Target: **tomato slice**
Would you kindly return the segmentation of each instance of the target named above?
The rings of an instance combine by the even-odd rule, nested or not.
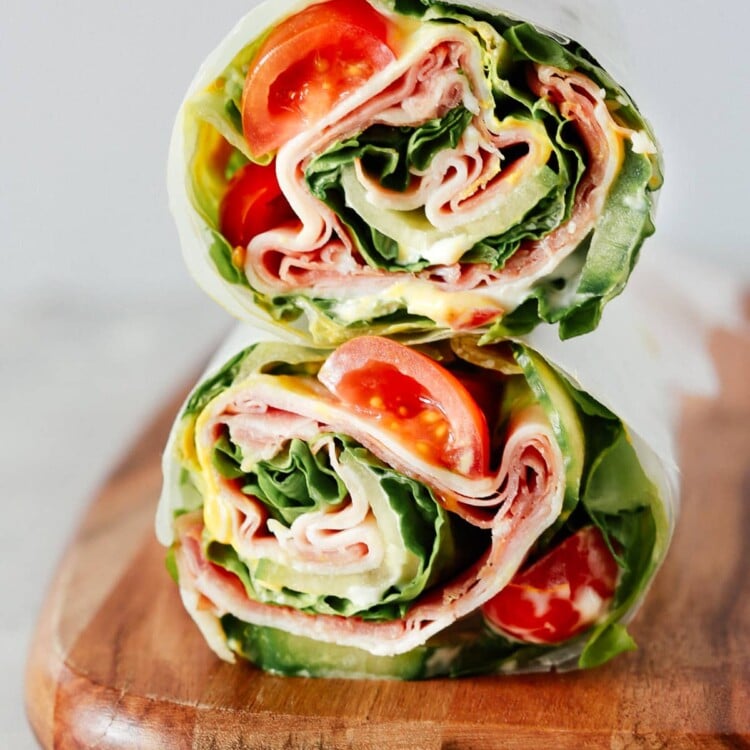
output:
[[[311,6],[284,20],[272,30],[255,57],[246,77],[241,106],[244,135],[252,152],[259,156],[272,151],[327,113],[339,100],[359,87],[374,74],[396,58],[388,40],[396,38],[394,25],[378,12],[365,0],[330,0]]]
[[[343,344],[327,359],[318,376],[322,383],[343,402],[381,422],[408,447],[417,451],[426,460],[473,477],[485,474],[488,470],[489,436],[485,416],[469,392],[456,377],[432,359],[403,345],[382,337],[362,336]]]
[[[618,566],[599,529],[588,525],[578,531],[529,567],[517,574],[507,586],[483,606],[483,614],[493,628],[515,639],[529,643],[554,644],[564,641],[582,632],[596,622],[608,611],[618,581]]]
[[[230,181],[219,208],[219,229],[233,248],[245,248],[254,235],[293,221],[296,217],[283,194],[277,180],[274,163],[266,166],[250,163],[238,170]]]

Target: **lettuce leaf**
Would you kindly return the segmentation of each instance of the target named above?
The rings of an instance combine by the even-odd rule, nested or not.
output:
[[[215,443],[213,459],[216,467],[225,478],[242,480],[241,491],[258,499],[267,507],[272,517],[290,526],[298,516],[327,507],[339,505],[348,496],[345,485],[332,469],[326,451],[320,451],[313,454],[308,444],[299,439],[292,439],[284,449],[270,460],[262,461],[255,465],[252,472],[245,472],[240,468],[242,457],[239,447],[232,444],[226,433]]]

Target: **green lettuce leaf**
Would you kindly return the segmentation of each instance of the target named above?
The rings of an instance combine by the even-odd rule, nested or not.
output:
[[[272,516],[289,527],[297,517],[305,513],[339,505],[347,496],[346,487],[331,467],[327,452],[323,451],[313,454],[308,444],[295,438],[278,454],[269,460],[259,462],[249,474],[240,470],[241,456],[238,446],[230,446],[233,450],[228,462],[222,463],[221,457],[229,455],[224,444],[230,442],[225,435],[216,445],[213,460],[223,475],[229,478],[243,478],[242,491],[260,500],[269,510]]]

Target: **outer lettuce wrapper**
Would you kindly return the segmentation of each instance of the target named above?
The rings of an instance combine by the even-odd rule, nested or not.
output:
[[[661,381],[648,368],[653,355],[636,334],[616,340],[620,323],[609,323],[604,332],[587,337],[587,346],[571,349],[546,332],[507,344],[515,357],[495,357],[492,367],[514,374],[514,388],[506,387],[502,409],[509,422],[527,420],[524,430],[549,438],[557,484],[551,481],[550,497],[530,507],[540,520],[532,527],[512,529],[502,542],[516,551],[492,570],[493,586],[503,587],[530,556],[538,556],[581,525],[597,524],[616,548],[622,567],[614,600],[587,631],[555,646],[518,642],[486,625],[479,606],[420,638],[411,636],[395,646],[383,632],[418,612],[436,591],[447,590],[471,565],[480,548],[503,534],[495,520],[478,521],[479,530],[455,519],[455,509],[439,500],[439,493],[418,490],[430,481],[408,479],[398,524],[390,526],[391,549],[407,548],[406,574],[390,584],[373,606],[369,578],[362,594],[343,570],[329,576],[290,575],[247,556],[241,544],[223,535],[215,506],[208,512],[209,483],[195,467],[196,414],[204,411],[259,368],[280,375],[316,368],[326,352],[282,343],[241,327],[229,339],[177,418],[164,455],[164,486],[157,517],[157,536],[170,550],[167,563],[180,586],[184,603],[216,654],[232,662],[238,653],[265,669],[283,674],[410,679],[489,672],[502,673],[595,666],[635,646],[626,629],[666,554],[677,513],[677,485],[669,434],[669,417],[661,410]],[[261,615],[251,622],[259,608],[243,609],[243,616],[216,605],[194,586],[182,546],[188,543],[229,574],[236,591],[262,602]],[[287,485],[271,514],[277,524],[280,506],[297,504],[290,512],[294,518],[319,511],[316,498],[300,501],[299,482]],[[330,597],[293,591],[295,584],[334,592]],[[225,476],[234,476],[224,463],[233,450],[223,446],[218,459]],[[367,459],[392,478],[400,474],[377,459]],[[265,338],[267,342],[239,356],[247,346]],[[607,381],[607,372],[620,372],[621,382]],[[442,342],[425,349],[434,353],[451,344]],[[452,343],[482,353],[465,340]],[[329,630],[330,617],[346,625]],[[349,449],[343,436],[339,456]],[[529,408],[542,408],[528,421]],[[273,466],[291,465],[285,456]],[[320,484],[334,487],[328,476]]]
[[[469,330],[497,338],[525,333],[542,321],[557,323],[564,339],[596,328],[604,305],[624,288],[645,238],[653,232],[654,195],[662,180],[654,135],[625,91],[578,44],[505,15],[494,5],[485,10],[412,0],[372,3],[386,12],[393,8],[433,30],[400,57],[416,59],[449,29],[461,29],[474,56],[474,67],[503,71],[517,61],[538,71],[560,70],[573,76],[567,81],[580,89],[578,75],[588,76],[601,118],[614,117],[599,139],[610,157],[596,195],[590,224],[576,212],[578,188],[586,182],[591,160],[590,149],[574,124],[523,86],[516,69],[512,83],[495,75],[483,80],[486,91],[435,117],[426,112],[400,131],[395,143],[370,129],[367,119],[340,133],[335,128],[355,106],[346,98],[310,130],[331,132],[331,138],[311,139],[303,133],[281,148],[274,162],[282,189],[290,197],[290,164],[304,172],[304,184],[293,188],[307,194],[304,211],[319,210],[336,235],[344,234],[366,275],[295,288],[275,287],[247,261],[238,260],[218,228],[218,207],[230,173],[249,158],[267,162],[273,155],[253,156],[243,137],[237,104],[245,72],[262,32],[305,4],[286,1],[261,4],[249,13],[206,60],[190,87],[176,121],[168,163],[170,200],[188,267],[200,285],[235,317],[261,327],[330,346],[367,331],[414,341]],[[464,135],[484,116],[502,136],[517,120],[537,141],[538,164],[527,154],[521,188],[494,202],[492,212],[445,229],[426,228],[424,216],[405,220],[400,209],[371,205],[372,197],[352,176],[354,160],[367,166],[369,176],[397,193],[404,188],[405,168],[429,173],[435,160],[463,142]],[[233,154],[223,171],[204,167],[206,142],[221,138]],[[389,66],[367,82],[355,99],[377,98],[377,77],[388,76]],[[489,91],[495,102],[494,115],[467,111]],[[564,242],[551,239],[560,227],[574,239],[560,250],[548,249]],[[528,269],[525,256],[539,245],[538,260]],[[299,195],[291,201],[296,212],[302,212]],[[534,22],[546,23],[539,8]]]

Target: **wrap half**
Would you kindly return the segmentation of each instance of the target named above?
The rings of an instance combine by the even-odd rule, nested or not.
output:
[[[540,321],[557,322],[563,339],[595,329],[604,304],[624,288],[644,238],[653,232],[654,193],[662,184],[655,137],[626,92],[581,46],[503,13],[425,0],[326,0],[318,3],[269,2],[251,11],[208,59],[191,86],[174,128],[169,167],[170,196],[187,263],[200,285],[237,317],[277,328],[303,318],[300,335],[331,346],[365,331],[415,341],[454,331],[488,334],[491,341],[530,330]]]
[[[263,340],[237,351],[193,391],[173,429],[164,458],[164,488],[156,521],[159,540],[169,546],[168,563],[187,609],[218,656],[231,661],[240,654],[264,669],[284,674],[415,679],[440,675],[594,666],[635,645],[625,629],[666,552],[674,518],[674,478],[668,461],[609,409],[526,342],[506,340],[480,346],[478,336],[463,335],[413,348],[378,336],[361,336],[331,350]]]

